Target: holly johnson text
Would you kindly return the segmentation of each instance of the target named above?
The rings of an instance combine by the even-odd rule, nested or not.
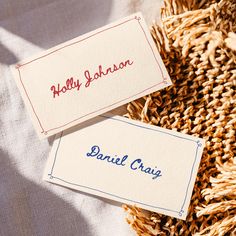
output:
[[[75,90],[80,91],[81,88],[86,88],[90,87],[91,83],[99,79],[107,76],[117,72],[117,71],[125,69],[127,67],[131,66],[133,63],[133,61],[129,60],[129,59],[127,60],[118,64],[113,64],[113,65],[109,67],[104,69],[101,64],[98,66],[98,70],[94,73],[92,73],[88,70],[85,70],[84,73],[85,83],[81,82],[82,80],[74,77],[68,78],[63,85],[59,83],[57,85],[53,85],[49,88],[51,89],[53,98],[59,97],[61,94],[65,94],[67,92],[71,90]]]

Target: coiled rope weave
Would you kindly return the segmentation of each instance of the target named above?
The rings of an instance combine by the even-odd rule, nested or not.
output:
[[[192,197],[187,219],[186,221],[180,220],[152,212],[144,211],[134,206],[123,206],[128,213],[128,222],[138,234],[143,236],[164,235],[236,235],[236,159],[235,155],[236,149],[235,135],[236,121],[236,95],[235,91],[236,81],[236,33],[236,0],[164,0],[164,6],[161,10],[161,26],[154,24],[151,28],[151,32],[174,85],[127,104],[128,112],[126,116],[131,119],[140,120],[144,122],[204,138],[206,143]]]

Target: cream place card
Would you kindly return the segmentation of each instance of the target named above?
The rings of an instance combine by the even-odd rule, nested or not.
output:
[[[172,84],[141,13],[135,14],[57,46],[27,60],[20,62],[12,67],[15,79],[25,103],[31,116],[36,129],[40,137],[46,137],[52,135],[131,101]]]
[[[142,208],[182,219],[186,218],[196,176],[203,149],[204,143],[203,139],[194,137],[184,134],[150,125],[118,116],[114,116],[105,114],[85,122],[69,130],[64,131],[57,135],[55,140],[45,169],[44,180],[74,189],[124,203],[138,206]]]

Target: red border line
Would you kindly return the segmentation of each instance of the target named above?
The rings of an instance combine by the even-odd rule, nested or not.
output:
[[[44,55],[30,61],[23,64],[18,64],[16,67],[19,73],[19,77],[24,90],[27,97],[34,113],[42,130],[41,133],[47,134],[47,132],[60,128],[61,128],[67,125],[85,117],[92,114],[119,103],[129,99],[138,95],[158,85],[163,83],[167,84],[167,80],[164,76],[163,72],[159,63],[156,57],[152,47],[144,30],[140,22],[141,18],[136,16],[134,18],[130,19],[118,24],[102,30],[91,35],[87,37],[72,43],[64,46]],[[37,114],[24,85],[22,79],[20,71],[20,67],[24,66],[42,58],[43,58],[64,48],[68,47],[83,41],[94,36],[113,28],[117,27],[128,22],[132,21],[133,20],[137,20],[145,36],[145,38],[149,45],[156,62],[160,71],[162,75],[163,81],[160,82],[138,93],[127,98],[121,100],[110,105],[89,113],[71,121],[63,125],[53,128],[46,130],[44,130],[43,126]]]
[[[142,26],[140,22],[141,18],[139,17],[134,18],[137,19],[140,26],[142,30],[149,45],[153,55],[155,59],[157,64],[158,64],[159,69],[162,75],[163,80],[165,80],[163,72],[159,63],[156,57],[152,47],[149,41],[145,31]]]
[[[56,127],[52,129],[47,130],[46,132],[56,129],[60,128],[74,122],[87,116],[97,112],[104,109],[112,106],[128,99],[138,95],[158,85],[163,83],[163,81],[150,87],[138,93],[127,98],[126,98],[114,103],[111,105],[106,106],[95,111],[89,113],[80,117],[65,124],[61,126]]]
[[[53,51],[37,58],[23,64],[18,64],[18,67],[21,67],[35,61],[45,57],[58,51],[65,48],[73,45],[88,39],[92,37],[108,30],[119,26],[128,22],[132,20],[133,20],[135,19],[130,19],[128,20],[127,20],[123,22],[113,26],[109,28],[104,29],[91,35],[87,37],[77,41],[64,46],[60,48],[56,49]]]
[[[36,113],[36,112],[32,103],[27,92],[22,80],[21,75],[19,68],[18,66],[17,68],[20,80],[21,83],[24,90],[29,101],[35,115],[37,119],[42,130],[41,133],[44,133],[45,132],[43,127],[37,114]]]

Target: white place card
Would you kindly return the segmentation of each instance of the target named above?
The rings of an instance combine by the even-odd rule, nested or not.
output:
[[[137,13],[130,16],[86,34],[47,50],[27,60],[18,63],[12,66],[12,69],[15,79],[25,103],[31,116],[36,129],[40,137],[46,137],[54,134],[136,99],[172,84],[170,79],[141,13]]]
[[[150,125],[122,117],[105,114],[97,117],[77,126],[58,134],[54,142],[46,167],[44,175],[44,180],[74,189],[107,198],[124,203],[138,206],[142,208],[182,219],[186,218],[194,184],[203,149],[204,143],[203,139]]]

